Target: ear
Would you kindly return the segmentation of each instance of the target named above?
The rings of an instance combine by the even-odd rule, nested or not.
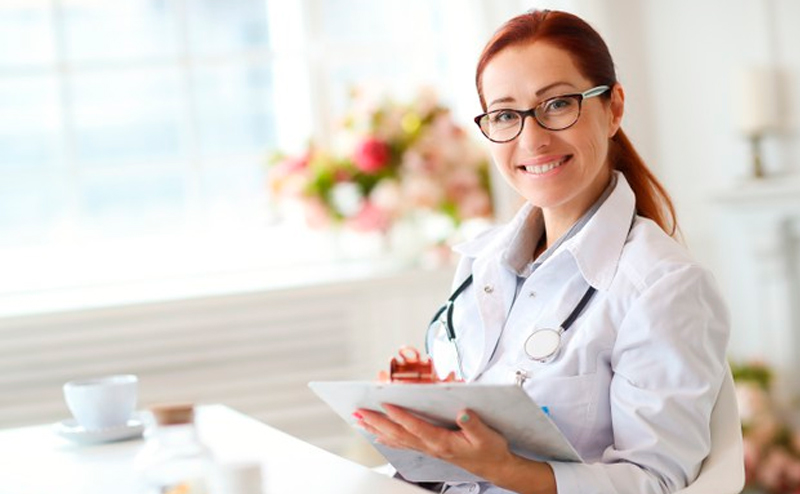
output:
[[[617,83],[612,87],[611,92],[609,120],[609,131],[608,136],[609,138],[613,137],[620,128],[624,112],[624,103],[625,97],[624,90],[621,84]]]

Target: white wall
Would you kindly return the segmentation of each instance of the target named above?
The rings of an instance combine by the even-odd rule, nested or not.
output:
[[[649,64],[646,68],[651,74],[655,120],[657,124],[655,155],[659,172],[673,193],[683,220],[683,227],[691,248],[706,261],[713,262],[719,247],[715,243],[718,232],[713,223],[713,212],[709,207],[709,197],[721,188],[733,185],[748,173],[749,157],[747,143],[737,132],[734,125],[733,89],[735,74],[742,66],[775,64],[794,73],[794,94],[788,94],[793,115],[798,113],[797,99],[800,94],[796,75],[800,68],[800,52],[789,48],[800,46],[800,35],[787,19],[800,23],[800,3],[791,1],[744,0],[695,2],[680,0],[668,2],[647,2],[644,22],[648,27]],[[795,122],[783,138],[768,143],[767,169],[772,173],[800,170],[800,147],[797,142],[798,130]],[[772,29],[783,38],[782,46],[772,47]],[[771,20],[776,17],[783,20],[773,27]]]

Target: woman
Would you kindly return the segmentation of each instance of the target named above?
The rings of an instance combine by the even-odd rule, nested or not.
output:
[[[487,480],[479,485],[448,485],[445,492],[528,493],[669,493],[693,481],[710,449],[709,417],[726,371],[725,354],[730,330],[726,310],[710,274],[694,262],[675,239],[674,211],[668,195],[652,175],[620,129],[625,99],[606,45],[591,27],[570,13],[536,10],[509,20],[487,44],[478,63],[476,83],[484,113],[476,118],[501,174],[527,202],[511,222],[455,249],[462,255],[454,286],[465,285],[453,304],[452,317],[458,353],[434,343],[429,351],[440,374],[455,372],[469,382],[518,383],[542,406],[584,459],[585,463],[538,462],[510,453],[506,439],[483,424],[476,414],[466,411],[458,417],[459,432],[437,428],[396,407],[386,406],[386,414],[359,409],[361,426],[389,447],[414,449],[455,464]],[[563,332],[545,330],[562,326]]]

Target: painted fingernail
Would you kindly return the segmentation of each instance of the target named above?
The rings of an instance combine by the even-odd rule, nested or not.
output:
[[[352,416],[358,420],[363,420],[363,415],[358,412],[354,412],[353,411]]]
[[[459,417],[460,422],[465,423],[469,421],[470,420],[470,416],[468,414],[464,413]]]

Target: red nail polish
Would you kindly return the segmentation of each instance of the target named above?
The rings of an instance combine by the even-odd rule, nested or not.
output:
[[[352,416],[358,420],[363,420],[363,416],[358,412],[353,412]]]

